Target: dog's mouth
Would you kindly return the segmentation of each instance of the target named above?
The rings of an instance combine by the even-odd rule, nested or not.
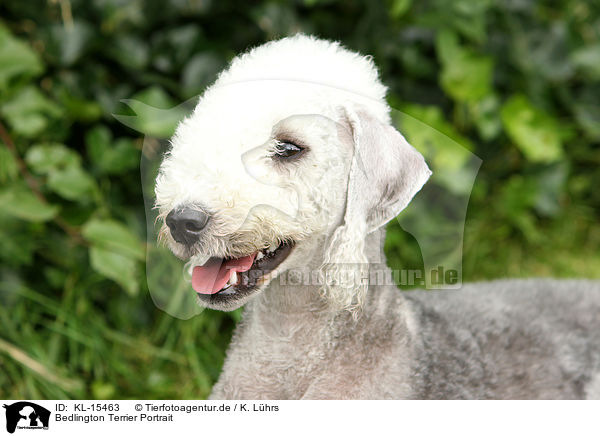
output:
[[[285,242],[276,247],[262,250],[240,258],[225,258],[211,257],[204,265],[192,267],[192,287],[202,299],[212,299],[218,296],[234,295],[240,293],[245,293],[254,289],[266,281],[269,274],[277,268],[288,256],[292,250],[293,243]]]

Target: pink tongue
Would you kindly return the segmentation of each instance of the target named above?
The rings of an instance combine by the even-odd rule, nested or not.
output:
[[[237,259],[225,260],[221,258],[211,258],[207,263],[202,266],[198,266],[194,267],[192,275],[192,286],[195,291],[202,294],[214,294],[221,290],[228,281],[233,272],[241,272],[248,271],[251,267],[257,253]]]

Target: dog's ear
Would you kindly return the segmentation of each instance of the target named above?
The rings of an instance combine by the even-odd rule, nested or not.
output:
[[[354,149],[353,159],[349,174],[345,220],[346,224],[360,220],[364,222],[367,234],[382,226],[395,217],[403,210],[432,174],[421,154],[407,142],[403,136],[389,124],[382,123],[363,109],[345,108],[344,111],[347,124],[351,131]]]
[[[352,310],[360,307],[368,286],[365,280],[368,261],[364,252],[364,242],[368,234],[381,227],[400,213],[429,178],[431,173],[422,155],[407,142],[401,134],[390,125],[379,121],[363,108],[343,108],[341,127],[349,132],[340,136],[351,142],[354,152],[349,172],[344,223],[334,231],[325,254],[323,268],[325,284],[324,293],[335,306]]]

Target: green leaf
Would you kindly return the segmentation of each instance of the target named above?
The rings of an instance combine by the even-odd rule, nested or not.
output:
[[[76,97],[70,93],[65,88],[58,93],[60,98],[60,102],[69,116],[76,120],[82,121],[87,123],[95,121],[102,116],[102,107],[95,101],[91,101]]]
[[[130,257],[114,251],[96,246],[91,246],[89,250],[90,260],[90,264],[95,271],[104,276],[115,281],[125,289],[129,295],[133,296],[137,295],[139,288],[137,277],[137,264],[135,260]]]
[[[13,129],[19,134],[27,138],[34,138],[46,128],[51,119],[58,118],[62,113],[62,109],[52,101],[47,98],[34,86],[27,86],[21,90],[10,100],[0,107],[0,111],[2,112]]]
[[[149,46],[147,42],[140,38],[132,35],[120,35],[108,49],[108,54],[129,70],[143,70],[146,66],[149,60]]]
[[[63,169],[72,166],[79,166],[81,161],[80,157],[75,151],[68,148],[65,145],[57,143],[44,143],[34,145],[27,150],[25,157],[26,162],[33,171],[39,174],[47,174],[53,171]]]
[[[479,55],[472,50],[460,46],[456,35],[449,31],[440,31],[436,40],[436,49],[442,64],[442,69],[440,75],[440,83],[445,92],[457,101],[466,102],[475,102],[492,93],[492,85],[493,61],[491,57]]]
[[[119,174],[139,166],[140,152],[135,148],[132,140],[128,138],[123,138],[113,141],[111,131],[104,126],[97,126],[86,134],[86,144],[89,156],[92,161],[102,173],[111,174]]]
[[[501,118],[508,135],[529,161],[536,162],[553,162],[562,158],[563,154],[561,129],[557,120],[537,108],[523,95],[515,95],[505,102],[501,110]]]
[[[127,227],[120,223],[112,220],[104,220],[92,219],[86,223],[82,229],[83,236],[91,242],[99,246],[116,252],[126,256],[141,260],[145,260],[145,251],[143,246],[138,237],[130,231]]]
[[[91,160],[98,165],[102,162],[103,156],[107,151],[112,141],[112,133],[105,125],[98,125],[88,131],[85,137],[88,154]]]
[[[5,212],[11,215],[24,220],[36,222],[46,221],[52,219],[58,212],[58,206],[45,203],[38,198],[30,191],[22,187],[17,186],[0,191],[0,208]]]
[[[159,138],[167,138],[172,136],[177,125],[189,112],[184,105],[173,107],[174,103],[170,96],[160,87],[151,87],[135,95],[132,99],[123,101],[135,112],[136,116],[118,115],[114,115],[117,119],[126,125],[140,132]]]
[[[0,92],[6,90],[13,79],[18,77],[26,79],[37,76],[43,72],[43,67],[37,54],[25,43],[13,37],[5,27],[0,22]]]
[[[100,168],[107,174],[121,174],[132,169],[138,168],[140,164],[140,151],[134,147],[134,142],[128,138],[119,138],[112,144],[112,148],[107,151],[100,163]]]
[[[47,183],[48,188],[63,197],[69,200],[88,202],[92,196],[96,187],[96,182],[81,166],[81,158],[75,151],[68,148],[62,144],[54,143],[38,144],[30,148],[27,152],[25,157],[26,161],[32,170],[40,174],[48,174]]]
[[[61,196],[69,200],[82,200],[86,203],[92,195],[96,186],[95,180],[79,166],[72,165],[60,170],[51,171],[47,180],[47,184],[49,188]]]

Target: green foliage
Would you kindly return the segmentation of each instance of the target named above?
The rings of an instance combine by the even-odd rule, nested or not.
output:
[[[136,295],[139,289],[139,285],[137,281],[138,274],[137,267],[135,260],[118,252],[105,249],[96,246],[92,246],[89,251],[90,263],[93,269],[97,272],[106,277],[114,280],[118,283],[131,295]]]
[[[475,50],[460,46],[458,35],[448,30],[443,30],[438,33],[436,41],[436,54],[442,65],[442,70],[440,74],[440,82],[442,89],[451,97],[459,102],[479,101],[492,92],[491,81],[492,83],[493,62],[491,57],[478,55]]]
[[[600,5],[582,0],[507,2],[496,0],[388,0],[384,2],[321,0],[252,2],[72,0],[65,2],[29,2],[6,0],[0,3],[0,312],[0,396],[16,398],[185,398],[206,396],[219,371],[227,342],[240,313],[205,312],[187,321],[173,319],[156,308],[147,292],[145,268],[146,254],[144,209],[139,172],[143,134],[167,139],[190,105],[179,105],[202,92],[234,54],[270,39],[301,31],[341,41],[350,48],[372,54],[389,89],[389,102],[400,111],[395,120],[406,136],[438,168],[431,183],[452,195],[464,195],[471,187],[464,169],[471,151],[484,161],[471,195],[465,230],[463,279],[470,280],[505,276],[549,275],[599,277],[600,271],[600,171]],[[423,262],[417,241],[395,222],[390,224],[386,248],[392,267],[422,268]],[[148,264],[148,276],[158,282],[172,272]],[[422,215],[428,211],[414,209],[413,218],[432,228],[440,223]],[[177,304],[188,304],[186,289],[164,290],[181,296]],[[443,209],[451,199],[441,197],[439,206]],[[71,15],[60,9],[70,4]]]
[[[114,139],[110,130],[106,126],[100,125],[87,131],[85,138],[88,157],[96,169],[99,174],[120,174],[139,167],[139,154],[134,145],[134,143],[131,139],[126,137]]]
[[[37,76],[43,71],[43,66],[35,52],[24,42],[12,36],[10,32],[5,26],[0,24],[0,64],[2,67],[0,70],[0,92],[5,92],[8,88],[11,82],[19,79],[24,80]]]
[[[501,117],[508,134],[530,162],[553,162],[561,159],[563,154],[561,138],[561,128],[558,122],[533,106],[526,97],[520,95],[509,98],[501,108]]]
[[[102,220],[92,219],[82,227],[82,234],[90,242],[119,253],[123,255],[135,259],[144,260],[144,251],[142,246],[139,241],[138,237],[122,224],[118,222],[109,220]]]
[[[34,86],[30,85],[21,89],[10,99],[2,104],[0,109],[14,132],[26,138],[35,138],[43,132],[53,120],[62,115],[62,111],[58,105],[46,97]]]
[[[31,221],[46,221],[52,219],[57,213],[59,208],[55,205],[51,205],[41,200],[28,190],[20,186],[14,186],[3,190],[0,194],[0,205],[5,213],[24,220]]]
[[[174,100],[160,87],[153,86],[142,91],[134,95],[132,99],[124,101],[136,115],[132,116],[117,115],[116,118],[133,129],[151,136],[161,138],[168,138],[173,135],[176,125],[187,113],[185,106],[178,106],[177,108],[166,111],[163,109],[169,109],[175,106]]]

